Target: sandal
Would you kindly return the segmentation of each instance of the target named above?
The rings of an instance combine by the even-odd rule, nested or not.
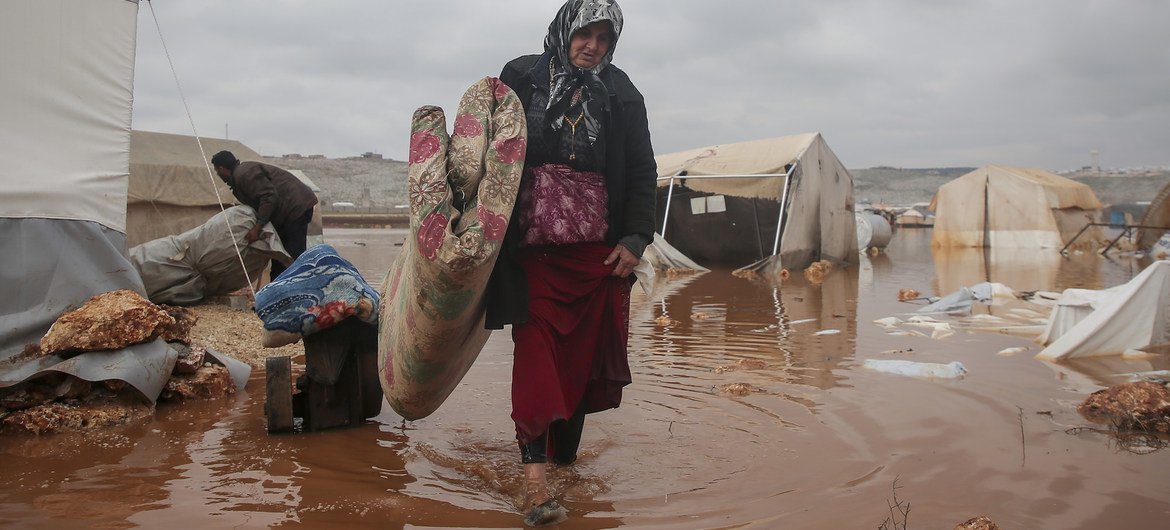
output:
[[[555,499],[550,499],[542,503],[531,508],[523,519],[525,525],[531,527],[538,527],[556,524],[564,521],[568,518],[566,509],[560,506]]]

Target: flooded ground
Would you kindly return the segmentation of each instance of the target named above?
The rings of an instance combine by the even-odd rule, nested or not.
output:
[[[553,472],[553,484],[572,516],[561,528],[657,527],[876,528],[889,514],[896,480],[898,500],[910,502],[909,528],[949,528],[976,515],[987,514],[1003,528],[1163,528],[1170,513],[1170,450],[1137,455],[1103,433],[1068,428],[1090,425],[1073,409],[1088,393],[1119,379],[1108,374],[1151,368],[1112,361],[1059,367],[1031,359],[1040,348],[1025,337],[964,330],[942,340],[892,335],[873,320],[917,309],[896,299],[902,287],[937,296],[983,281],[1001,282],[1019,290],[1099,289],[1125,282],[1147,262],[1038,252],[1014,252],[988,256],[979,251],[931,255],[928,230],[901,230],[883,255],[864,259],[860,266],[832,273],[820,287],[795,277],[778,286],[735,278],[725,270],[659,283],[651,296],[635,295],[629,352],[634,379],[621,408],[588,417],[579,463]],[[356,429],[269,437],[265,432],[263,374],[254,374],[245,392],[226,401],[160,408],[153,422],[97,433],[0,440],[0,523],[23,528],[288,527],[323,528],[517,527],[521,472],[509,414],[510,336],[498,331],[453,397],[431,418],[405,423],[386,406],[377,420]],[[325,237],[377,284],[398,247],[402,230],[328,230]],[[962,380],[931,381],[884,374],[860,368],[868,358],[962,363],[971,372]],[[1014,346],[1028,349],[1014,355],[997,354]],[[981,307],[977,311],[994,314],[1003,308]]]

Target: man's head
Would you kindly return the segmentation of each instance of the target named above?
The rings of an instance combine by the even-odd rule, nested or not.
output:
[[[211,160],[217,174],[226,182],[230,177],[235,168],[240,164],[239,160],[229,151],[224,150],[214,154]]]

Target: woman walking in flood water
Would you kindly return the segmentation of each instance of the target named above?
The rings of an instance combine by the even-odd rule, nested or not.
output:
[[[542,54],[522,56],[506,64],[500,78],[518,93],[527,113],[528,147],[519,197],[489,289],[487,327],[497,330],[510,323],[515,345],[512,391],[513,414],[524,472],[526,525],[535,526],[558,522],[568,516],[547,488],[546,462],[567,466],[575,461],[586,415],[619,406],[623,387],[631,382],[627,353],[629,302],[632,273],[653,234],[656,171],[643,97],[624,72],[610,63],[624,22],[619,5],[611,0],[569,0],[562,6],[549,26]]]

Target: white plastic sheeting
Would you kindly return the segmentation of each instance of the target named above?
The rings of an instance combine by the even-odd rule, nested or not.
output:
[[[957,291],[949,294],[917,310],[918,313],[945,313],[966,312],[970,311],[972,304],[976,301],[987,303],[997,298],[1004,299],[1017,299],[1016,293],[1009,286],[992,282],[984,282],[970,287],[962,287]]]
[[[1048,317],[1044,331],[1035,341],[1047,346],[1072,329],[1100,306],[1118,292],[1119,286],[1103,290],[1075,289],[1066,289],[1056,301],[1052,311]]]
[[[1160,345],[1170,342],[1170,261],[1162,260],[1153,263],[1127,283],[1123,285],[1094,311],[1050,344],[1037,355],[1038,359],[1057,361],[1085,357],[1120,355],[1128,350]]]
[[[862,367],[875,371],[892,374],[929,379],[961,379],[968,371],[961,362],[955,361],[945,364],[898,360],[865,359]]]

